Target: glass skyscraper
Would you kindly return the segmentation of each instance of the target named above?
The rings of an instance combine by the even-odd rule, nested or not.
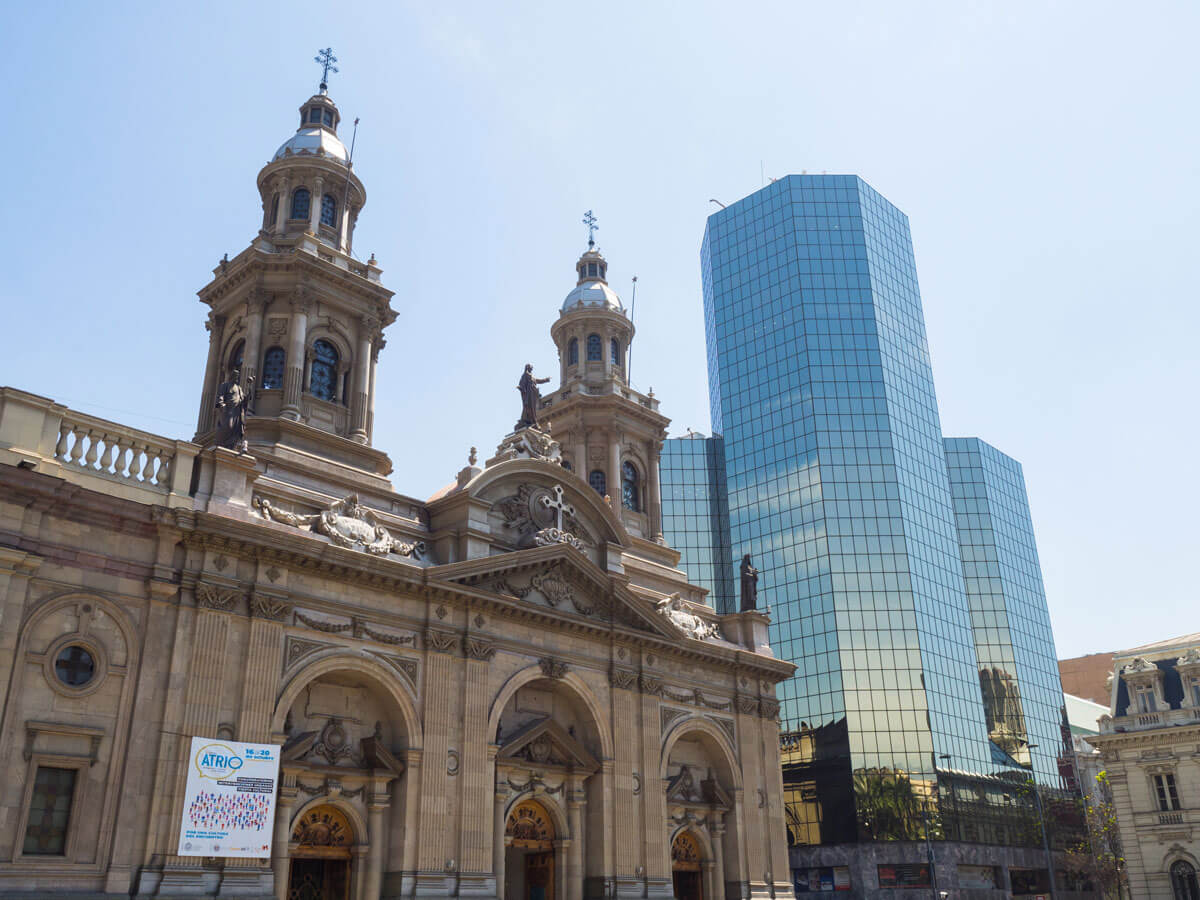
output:
[[[1003,846],[1030,844],[1028,774],[1057,789],[1062,740],[1054,726],[1062,700],[1023,483],[1017,464],[978,441],[943,443],[907,217],[858,176],[788,176],[708,217],[701,253],[714,448],[723,450],[728,529],[708,528],[712,541],[728,540],[729,587],[721,587],[714,565],[714,596],[732,605],[735,562],[748,552],[759,569],[759,604],[770,604],[772,646],[799,669],[780,689],[789,833],[795,864],[820,867],[839,859],[822,848],[874,841],[952,841]],[[884,887],[891,877],[921,880],[921,854],[903,876],[859,871],[848,876],[855,888]],[[672,544],[679,542],[665,462],[677,450],[664,449],[664,533]],[[693,522],[717,521],[719,512],[694,508]],[[693,527],[682,565],[699,557]]]
[[[719,436],[710,438],[695,432],[685,436],[665,441],[660,460],[660,492],[663,514],[663,533],[670,536],[669,545],[681,553],[680,567],[687,573],[689,582],[709,589],[708,602],[722,613],[733,611],[731,596],[733,573],[729,547],[728,516],[723,442]]]

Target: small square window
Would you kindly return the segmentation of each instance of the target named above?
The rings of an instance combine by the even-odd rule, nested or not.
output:
[[[27,855],[64,855],[66,851],[66,841],[77,774],[77,770],[38,766],[36,773],[22,852]]]

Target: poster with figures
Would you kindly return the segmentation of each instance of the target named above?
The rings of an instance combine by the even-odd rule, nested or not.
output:
[[[204,856],[270,858],[281,747],[273,744],[254,744],[193,736],[189,757],[178,852],[179,856]]]

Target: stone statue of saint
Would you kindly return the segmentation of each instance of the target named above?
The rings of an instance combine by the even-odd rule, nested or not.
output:
[[[521,394],[522,400],[522,415],[515,427],[516,431],[529,427],[537,428],[537,409],[541,399],[537,385],[548,382],[550,378],[534,378],[532,364],[526,364],[523,374],[517,387]]]
[[[752,564],[750,554],[744,554],[740,569],[741,591],[741,611],[753,610],[757,609],[757,593],[758,571]]]
[[[247,410],[249,402],[249,394],[240,386],[240,371],[234,370],[229,381],[222,383],[218,388],[215,406],[217,417],[217,433],[216,438],[218,445],[242,453],[247,452],[248,446],[245,435]],[[252,387],[254,378],[248,379],[248,387]]]

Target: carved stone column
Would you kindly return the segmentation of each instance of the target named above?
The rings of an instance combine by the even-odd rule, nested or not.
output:
[[[384,859],[387,854],[386,837],[384,831],[384,812],[387,808],[387,804],[374,799],[369,804],[368,832],[370,849],[367,860],[366,880],[364,897],[368,900],[379,900],[382,884],[382,876]]]
[[[311,302],[304,287],[300,286],[291,302],[292,312],[289,328],[289,346],[284,383],[284,393],[281,417],[293,420],[300,420],[300,397],[303,381],[307,327],[307,320],[311,307]]]
[[[719,900],[725,896],[724,849],[723,840],[725,831],[724,814],[713,811],[713,818],[717,820],[710,831],[712,840],[714,859],[714,890],[713,897]]]
[[[622,487],[621,478],[621,433],[614,430],[610,435],[609,454],[609,474],[607,488],[608,493],[612,500],[612,509],[619,514],[621,507],[621,491]]]
[[[365,315],[360,318],[358,347],[351,399],[351,428],[350,437],[354,442],[366,444],[367,440],[367,420],[371,373],[372,339],[375,332],[379,327],[378,319]]]
[[[589,464],[587,456],[587,433],[581,423],[578,433],[578,440],[575,446],[575,460],[576,472],[584,481],[588,481],[589,471]]]
[[[586,802],[584,793],[581,785],[574,784],[569,788],[568,801],[568,822],[570,830],[571,842],[567,850],[567,883],[566,900],[582,900],[583,890],[583,860],[584,844],[582,811]]]
[[[379,353],[386,343],[385,339],[380,335],[373,340],[368,394],[366,424],[368,445],[373,438],[373,429],[376,389],[376,373]]]
[[[654,441],[651,447],[647,489],[647,501],[650,537],[657,542],[663,542],[660,489],[660,457],[661,445]]]
[[[260,289],[254,288],[247,301],[247,335],[243,355],[241,382],[244,388],[250,384],[250,378],[259,381],[259,364],[261,356],[261,345],[263,318],[266,302],[265,294]]]
[[[205,324],[210,336],[210,343],[198,419],[197,432],[204,433],[212,427],[216,388],[220,384],[219,359],[225,321],[225,317],[211,314]]]
[[[282,234],[285,230],[287,217],[290,212],[290,183],[288,177],[282,176],[277,183],[278,198],[274,224],[272,230],[274,234]]]
[[[505,865],[506,848],[505,839],[506,822],[505,811],[509,793],[508,785],[501,780],[497,771],[494,798],[493,823],[493,869],[496,882],[496,894],[497,900],[504,900],[505,878],[506,878]]]
[[[309,229],[313,235],[319,234],[320,216],[322,201],[324,193],[324,179],[320,176],[316,176],[314,180],[314,188],[310,200],[310,225]]]
[[[277,803],[272,853],[272,867],[274,875],[274,893],[276,900],[286,900],[288,888],[289,870],[289,844],[291,833],[291,821],[297,792],[295,784],[295,777],[281,772]]]

